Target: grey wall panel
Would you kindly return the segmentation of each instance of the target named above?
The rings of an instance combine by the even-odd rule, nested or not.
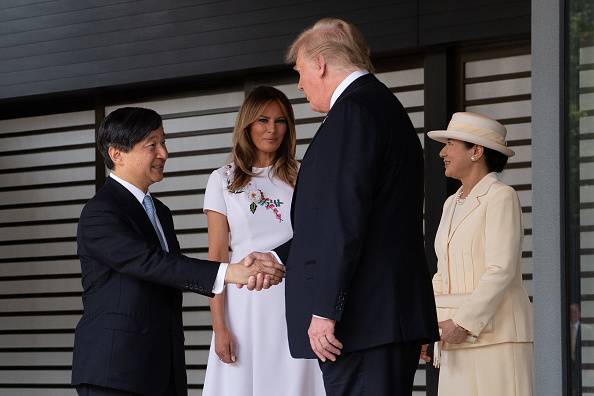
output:
[[[104,1],[99,5],[95,2],[53,1],[22,6],[0,7],[0,99],[177,78],[182,78],[270,66],[281,66],[286,48],[301,30],[323,16],[338,16],[356,24],[365,32],[375,51],[415,46],[416,42],[416,1],[398,1],[374,0],[363,3],[359,1],[326,1],[306,2],[265,0],[253,1],[236,0],[209,2],[182,1],[170,2],[148,0],[144,1]]]
[[[0,394],[33,395],[74,394],[69,385],[72,343],[75,325],[82,312],[80,273],[80,264],[76,256],[76,244],[75,240],[77,221],[83,205],[95,192],[93,112],[86,111],[0,121]]]
[[[120,87],[127,84],[185,79],[206,80],[212,74],[241,72],[266,67],[284,68],[283,57],[287,46],[302,29],[324,16],[337,16],[355,24],[364,32],[375,54],[391,53],[400,50],[470,39],[487,39],[514,34],[529,34],[529,0],[492,0],[445,2],[437,0],[302,1],[238,0],[198,2],[189,0],[172,2],[149,0],[142,1],[106,0],[101,2],[57,0],[30,4],[7,2],[0,5],[0,100],[5,99],[110,87]]]
[[[460,0],[454,1],[432,0],[419,0],[419,46],[442,44],[450,42],[484,39],[500,36],[513,35],[530,35],[530,0]]]

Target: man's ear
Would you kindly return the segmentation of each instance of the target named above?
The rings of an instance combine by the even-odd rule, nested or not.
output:
[[[318,76],[322,76],[325,74],[327,65],[326,65],[324,56],[322,55],[318,55],[318,60],[317,58],[318,64]]]
[[[122,165],[123,163],[123,158],[121,150],[119,150],[113,147],[109,147],[108,152],[108,154],[111,159],[115,165]]]

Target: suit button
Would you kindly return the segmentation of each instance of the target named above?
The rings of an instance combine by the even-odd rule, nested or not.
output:
[[[345,296],[341,295],[337,298],[341,301],[344,301],[344,297]]]
[[[479,322],[479,326],[480,328],[484,328],[485,324],[483,322]]]
[[[186,282],[184,285],[185,288],[189,288],[189,284]]]
[[[204,292],[204,288],[201,284],[199,287],[198,285],[198,290],[202,292],[203,290]]]

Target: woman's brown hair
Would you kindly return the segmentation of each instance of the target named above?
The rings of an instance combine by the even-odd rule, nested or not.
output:
[[[273,160],[272,167],[272,175],[294,188],[298,170],[297,162],[295,158],[296,148],[296,140],[295,119],[292,106],[285,94],[275,88],[266,86],[261,86],[254,89],[245,99],[238,112],[232,138],[233,146],[231,157],[235,165],[234,178],[228,187],[229,191],[235,191],[241,189],[250,181],[251,177],[260,174],[252,172],[252,168],[257,159],[257,150],[250,136],[249,129],[250,125],[256,121],[270,102],[275,101],[279,104],[286,120],[287,130]]]

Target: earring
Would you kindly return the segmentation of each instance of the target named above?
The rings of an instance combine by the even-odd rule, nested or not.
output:
[[[472,155],[474,156],[471,156],[471,161],[476,162],[474,161],[478,161],[477,160],[476,156]]]

